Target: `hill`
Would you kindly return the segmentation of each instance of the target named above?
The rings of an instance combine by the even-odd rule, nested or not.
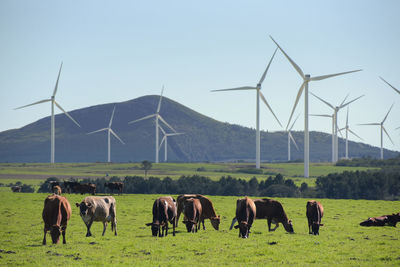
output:
[[[87,135],[87,133],[107,126],[114,106],[116,107],[112,128],[127,145],[122,145],[119,141],[112,137],[111,146],[111,159],[115,162],[136,162],[144,160],[154,161],[155,133],[154,119],[143,120],[134,124],[128,124],[128,122],[154,113],[158,104],[159,96],[151,95],[141,97],[124,102],[104,104],[80,109],[68,112],[81,124],[82,128],[78,128],[63,114],[56,115],[56,162],[105,162],[107,157],[107,133],[103,132]],[[168,137],[168,161],[194,162],[203,161],[255,160],[255,130],[250,128],[221,122],[205,116],[170,99],[164,97],[160,113],[167,122],[179,132],[184,132],[185,135]],[[50,154],[50,117],[46,117],[19,129],[8,130],[0,133],[0,162],[49,162]],[[287,135],[282,132],[261,132],[261,161],[285,161],[287,157]],[[310,132],[310,160],[315,162],[331,160],[331,136],[325,133],[317,132]],[[349,150],[352,157],[370,156],[374,158],[379,156],[379,149],[363,143],[349,142]],[[300,149],[298,152],[292,145],[292,159],[302,160],[303,156],[303,132],[292,132]],[[344,140],[339,138],[339,156],[344,157]],[[391,158],[397,156],[399,152],[384,150],[385,158]],[[160,163],[163,159],[164,146],[160,152]],[[162,136],[160,131],[160,141]]]

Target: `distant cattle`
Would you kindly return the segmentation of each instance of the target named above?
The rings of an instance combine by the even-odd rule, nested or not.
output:
[[[306,214],[308,221],[309,234],[319,235],[319,227],[324,225],[320,223],[323,216],[324,210],[322,205],[319,201],[311,200],[307,202],[306,209]]]
[[[378,217],[371,217],[364,221],[359,224],[362,226],[391,226],[396,227],[397,222],[400,222],[400,213],[396,213],[398,214],[386,215],[385,215]]]
[[[53,193],[59,195],[61,195],[62,191],[60,186],[59,185],[55,185],[53,188]]]
[[[82,194],[89,193],[93,195],[95,195],[96,191],[96,185],[91,183],[86,183],[88,184],[80,184],[76,185],[73,187],[73,191]]]
[[[49,181],[49,188],[51,191],[55,191],[52,189],[56,186],[60,186],[60,183],[57,181]]]
[[[191,198],[184,201],[184,215],[185,217],[183,223],[187,225],[186,226],[188,232],[197,232],[198,229],[200,229],[200,224],[201,220],[205,220],[202,217],[202,207],[201,203],[199,199],[198,199]]]
[[[247,197],[245,197],[245,198],[237,200],[236,211],[236,217],[239,224],[235,226],[235,230],[239,228],[239,237],[246,238],[248,238],[252,224],[256,216],[256,207],[253,200]]]
[[[106,182],[104,185],[105,189],[107,187],[112,192],[110,193],[114,193],[114,190],[117,190],[119,193],[120,194],[122,193],[124,185],[122,182]]]
[[[76,206],[79,207],[81,217],[87,227],[87,232],[86,237],[92,236],[90,230],[91,226],[94,221],[99,221],[103,222],[103,231],[102,235],[104,236],[108,222],[111,222],[111,231],[115,230],[115,235],[117,235],[116,205],[115,199],[111,196],[100,197],[88,196],[80,203],[76,203]]]
[[[46,243],[46,234],[49,230],[52,240],[53,244],[58,244],[60,235],[62,232],[63,240],[63,244],[67,244],[66,243],[65,235],[68,221],[70,218],[71,212],[71,208],[70,204],[66,198],[54,194],[49,196],[45,199],[43,211],[42,216],[44,223],[44,232],[43,245],[47,244]]]
[[[275,231],[279,227],[279,223],[282,223],[286,231],[290,233],[294,233],[292,222],[293,221],[289,220],[283,208],[282,204],[278,201],[271,199],[255,199],[254,201],[256,208],[256,219],[267,219],[269,231]],[[233,227],[233,226],[237,220],[235,216],[232,221],[230,228],[230,231]],[[275,227],[271,230],[271,224],[274,223]]]
[[[22,188],[21,186],[12,186],[11,189],[13,192],[21,192]]]
[[[154,201],[152,211],[153,216],[153,220],[151,223],[147,223],[146,226],[151,226],[152,234],[154,236],[164,237],[164,230],[167,237],[168,231],[168,222],[172,223],[173,229],[173,236],[175,236],[175,230],[177,219],[177,214],[176,203],[174,199],[169,196],[164,197],[160,197]]]
[[[81,183],[74,181],[65,181],[63,182],[65,191],[70,194],[71,193],[73,192],[73,188]]]
[[[210,219],[210,221],[215,230],[219,230],[220,218],[219,214],[218,216],[217,216],[213,206],[212,201],[208,198],[202,195],[198,194],[186,194],[182,195],[177,196],[177,224],[184,207],[184,201],[187,199],[192,198],[199,199],[201,203],[202,209],[202,218],[203,230],[205,230],[204,219]]]

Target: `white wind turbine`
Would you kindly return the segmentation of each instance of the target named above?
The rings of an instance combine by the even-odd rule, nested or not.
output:
[[[61,63],[57,79],[53,93],[50,99],[46,99],[30,104],[16,108],[15,109],[15,110],[24,108],[30,106],[47,102],[51,102],[51,163],[55,163],[55,124],[54,105],[55,105],[62,111],[63,111],[65,115],[71,119],[77,126],[82,127],[56,102],[55,97],[55,96],[57,92],[60,75],[63,63]]]
[[[290,122],[296,107],[302,94],[303,90],[305,91],[305,117],[304,124],[305,122],[304,131],[304,177],[309,177],[309,138],[308,115],[308,83],[311,81],[317,81],[333,77],[350,73],[356,72],[362,70],[356,70],[345,72],[333,74],[312,77],[308,74],[304,74],[300,67],[290,58],[274,39],[270,36],[272,40],[278,47],[302,78],[303,82],[298,92],[295,103],[293,107],[292,112],[289,119],[288,126]]]
[[[326,114],[310,114],[310,116],[316,116],[323,117],[327,117],[332,119],[332,163],[336,162],[335,161],[335,118],[334,114],[330,115]]]
[[[276,53],[277,49],[276,49],[271,58],[260,80],[256,86],[257,87],[250,86],[246,86],[228,89],[212,90],[212,92],[224,91],[245,90],[256,90],[256,169],[260,168],[260,110],[259,105],[260,97],[265,104],[271,112],[281,127],[282,127],[281,123],[280,122],[274,113],[272,109],[266,100],[264,96],[261,91],[261,86],[266,76],[271,63]]]
[[[362,95],[352,100],[345,103],[343,103],[347,100],[348,94],[339,106],[334,106],[321,98],[310,92],[312,95],[328,106],[333,109],[334,113],[333,114],[333,120],[334,134],[333,145],[334,149],[333,160],[332,162],[334,163],[338,161],[338,130],[337,117],[339,110],[347,106],[353,102],[364,96],[365,95]]]
[[[115,105],[112,114],[112,116],[111,116],[109,124],[107,128],[103,128],[92,132],[88,133],[88,135],[91,134],[103,131],[107,131],[108,133],[108,162],[111,162],[110,155],[111,151],[111,147],[110,136],[111,134],[115,136],[122,144],[125,144],[112,129],[111,127],[115,110]]]
[[[383,159],[383,132],[385,132],[385,133],[391,142],[393,144],[394,144],[391,138],[388,133],[384,127],[384,123],[388,116],[394,104],[393,103],[386,115],[382,121],[383,122],[378,123],[374,123],[360,124],[358,125],[376,125],[380,126],[381,144],[381,159]]]
[[[291,131],[297,120],[300,114],[299,114],[294,121],[290,128],[286,130],[286,131],[288,135],[288,161],[292,160],[291,159],[291,149],[290,147],[291,139],[292,141],[298,151],[299,149],[291,133]]]
[[[166,133],[166,132],[160,125],[159,127],[163,134],[163,137],[160,143],[159,150],[161,149],[163,142],[164,144],[164,162],[167,162],[167,149],[168,145],[167,141],[169,136],[181,135],[184,133]]]
[[[345,148],[345,158],[348,159],[349,159],[348,154],[348,132],[352,133],[355,136],[362,140],[363,140],[363,139],[350,129],[348,123],[349,107],[348,105],[347,109],[346,124],[346,126],[345,127],[339,130],[339,131],[346,130],[346,140],[345,145],[346,143]]]
[[[398,93],[400,94],[400,90],[397,89],[385,80],[381,77],[378,77],[383,81]]]
[[[162,89],[158,105],[157,109],[155,114],[148,115],[139,119],[132,121],[131,121],[127,124],[130,124],[144,120],[150,118],[155,117],[155,125],[156,123],[155,132],[155,163],[159,163],[159,145],[160,147],[159,140],[159,121],[157,120],[160,120],[169,128],[174,132],[176,133],[176,132],[162,117],[159,113],[160,112],[162,97],[164,89],[164,85],[162,88]]]

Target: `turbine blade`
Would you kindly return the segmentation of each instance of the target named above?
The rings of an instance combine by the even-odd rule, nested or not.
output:
[[[165,121],[161,116],[162,115],[158,115],[158,118],[169,128],[175,133],[176,133],[176,130]]]
[[[164,89],[164,85],[163,85],[159,101],[157,109],[157,113],[161,112],[160,111],[162,98]]]
[[[333,109],[335,109],[335,107],[326,101],[312,93],[311,91],[310,94],[311,94],[318,99]]]
[[[287,129],[289,124],[290,124],[292,116],[293,116],[295,109],[298,103],[304,89],[306,82],[303,82],[298,92],[295,103],[292,110],[291,114],[289,118],[288,125],[287,123],[286,129]]]
[[[166,134],[165,130],[160,126],[162,125],[159,125],[159,129],[162,131],[163,135],[167,135]]]
[[[337,76],[351,73],[361,71],[363,70],[361,69],[357,70],[356,70],[344,72],[333,74],[319,76],[313,77],[310,78],[311,81],[317,81],[333,77]]]
[[[64,112],[64,114],[68,117],[79,127],[81,127],[78,122],[75,121],[72,117],[73,116],[70,116],[68,112],[66,112],[55,100],[54,102],[59,109]]]
[[[363,140],[363,139],[350,129],[347,130],[355,136],[362,140]]]
[[[91,134],[103,131],[108,130],[108,128],[104,128],[91,132],[87,133],[88,135]]]
[[[114,106],[111,118],[110,117],[110,121],[108,127],[111,128],[112,123],[114,115],[115,110],[115,106]]]
[[[394,104],[392,104],[388,112],[382,122],[382,125],[384,123],[388,116]]]
[[[158,114],[150,114],[152,115],[148,115],[139,119],[132,121],[128,122],[128,124],[130,124],[144,120],[155,116]]]
[[[293,123],[289,129],[289,131],[291,131],[295,124],[300,115],[299,113]]]
[[[313,116],[326,117],[332,118],[332,115],[322,114],[309,114],[309,116]]]
[[[348,119],[349,111],[349,107],[347,107],[347,111],[346,122],[346,127],[348,127]]]
[[[299,151],[299,149],[290,131],[288,133],[290,138],[294,144],[297,150]]]
[[[227,89],[211,90],[211,92],[227,91],[242,90],[254,90],[258,89],[256,87],[248,86],[243,86],[245,87],[240,87]]]
[[[38,104],[48,102],[52,100],[50,99],[46,99],[44,100],[38,101],[31,104],[26,105],[13,109],[16,110],[21,109],[26,107]]]
[[[396,92],[400,94],[400,90],[397,89],[385,80],[381,77],[380,76],[378,77],[382,80],[388,85],[396,91]]]
[[[340,105],[341,106],[342,106],[344,102],[345,102],[349,95],[348,93]]]
[[[170,134],[166,134],[166,136],[171,136],[182,135],[185,133],[168,133]]]
[[[342,131],[338,131],[341,137],[343,138],[343,136],[341,132]],[[337,122],[336,120],[336,128],[339,129]]]
[[[164,142],[166,138],[166,135],[164,135],[158,147],[158,151],[160,151],[161,147]]]
[[[400,129],[400,127],[398,127],[396,128],[394,129],[396,130]]]
[[[259,92],[262,100],[271,112],[280,126],[283,127],[279,120],[276,116],[272,109],[266,100],[261,91]]]
[[[360,125],[382,125],[379,123],[366,123],[364,124],[357,124]]]
[[[340,104],[342,105],[338,108],[342,108],[346,106],[347,106],[353,102],[363,97],[364,96],[366,95],[362,95],[344,104]]]
[[[280,50],[285,56],[289,61],[291,64],[296,70],[303,79],[305,78],[305,76],[303,72],[299,66],[293,61],[279,45],[272,37],[271,35],[270,37],[275,44],[277,45]]]
[[[386,130],[382,124],[382,128],[389,139],[393,145],[394,145],[394,144],[391,138]]]
[[[58,75],[55,87],[53,93],[53,95],[51,96],[55,97],[58,87],[59,80],[62,67],[63,63],[62,61],[61,64]]]
[[[260,86],[262,84],[265,78],[271,64],[274,57],[276,53],[278,48],[276,48],[266,68],[266,69],[263,74],[259,82]]]
[[[110,128],[109,127],[110,132],[123,144],[125,145],[125,143],[120,139],[122,138],[118,137],[118,135]]]

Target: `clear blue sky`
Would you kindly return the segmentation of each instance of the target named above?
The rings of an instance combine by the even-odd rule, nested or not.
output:
[[[22,127],[50,114],[50,104],[46,103],[19,110],[13,108],[51,97],[60,63],[64,62],[56,100],[68,111],[98,104],[124,101],[150,94],[159,94],[161,87],[165,85],[165,95],[201,113],[221,121],[255,128],[255,91],[210,93],[210,90],[249,85],[256,86],[275,48],[268,36],[272,35],[304,72],[313,75],[322,75],[362,68],[362,72],[311,83],[310,90],[333,104],[339,104],[348,92],[350,98],[365,94],[363,98],[350,106],[350,127],[369,144],[380,146],[379,127],[359,126],[355,124],[381,121],[393,102],[394,107],[385,125],[394,142],[394,147],[385,136],[383,147],[400,151],[400,130],[394,131],[400,124],[400,95],[383,83],[377,76],[382,76],[400,90],[399,62],[400,34],[400,1],[196,1],[27,1],[4,0],[0,2],[0,131]],[[287,123],[301,80],[284,56],[278,52],[263,85],[262,91],[283,124]],[[263,104],[261,110],[261,126],[263,130],[276,131],[281,129]],[[310,129],[331,133],[330,120],[310,117]],[[332,113],[329,108],[310,95],[310,113]],[[303,96],[295,114],[302,114],[294,128],[303,131]],[[339,125],[344,127],[346,110],[339,112]]]

